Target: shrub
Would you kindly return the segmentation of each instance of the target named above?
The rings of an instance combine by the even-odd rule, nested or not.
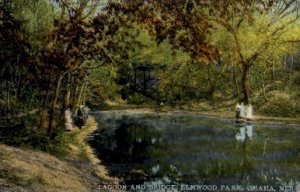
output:
[[[294,102],[293,101],[287,98],[275,98],[265,104],[261,107],[259,108],[259,112],[261,112],[267,115],[281,117],[295,117],[297,114],[296,108],[294,106],[292,102]]]
[[[67,133],[63,131],[58,132],[54,138],[55,139],[50,139],[45,133],[39,130],[33,128],[29,123],[25,122],[21,122],[11,126],[10,127],[6,126],[0,127],[0,142],[10,146],[27,148],[41,150],[49,153],[58,157],[62,157],[68,154],[68,144],[72,142],[72,136]]]
[[[134,94],[129,96],[128,103],[130,104],[134,104],[139,105],[151,102],[152,101],[148,98],[142,95],[143,94],[134,93]]]

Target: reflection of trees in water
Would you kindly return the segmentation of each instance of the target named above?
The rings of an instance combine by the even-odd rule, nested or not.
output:
[[[143,166],[151,157],[151,152],[153,148],[159,148],[161,140],[161,136],[158,130],[151,126],[143,122],[123,116],[122,119],[117,121],[117,128],[113,132],[109,133],[104,130],[98,135],[98,137],[93,139],[92,144],[97,150],[101,159],[102,159],[109,164],[113,163],[113,166],[108,167],[111,169],[112,175],[118,175],[125,178],[125,182],[130,182],[130,180],[134,180],[131,182],[137,183],[142,182],[149,179],[150,175],[146,173]]]
[[[116,129],[115,133],[116,147],[112,152],[115,157],[115,161],[126,162],[130,162],[141,163],[146,160],[150,156],[147,154],[148,148],[152,146],[152,139],[157,139],[156,136],[158,136],[153,127],[150,127],[143,123],[137,122],[133,120],[127,119],[121,119],[120,126]]]
[[[151,147],[159,145],[160,134],[154,127],[150,126],[145,123],[124,117],[119,122],[119,126],[115,131],[114,135],[116,143],[116,148],[112,151],[115,156],[115,161],[125,162],[132,163],[142,163],[151,157],[148,152]]]
[[[269,152],[271,154],[275,152],[282,153],[286,152],[282,149],[278,150],[273,148],[268,150],[267,146],[268,146],[269,137],[265,136],[259,141],[254,138],[257,136],[255,129],[251,123],[237,126],[239,132],[235,135],[236,143],[236,148],[232,150],[231,158],[224,157],[223,159],[202,163],[198,169],[200,177],[204,178],[204,182],[209,182],[213,181],[214,183],[218,182],[223,183],[236,183],[244,185],[259,185],[257,186],[268,185],[277,186],[288,182],[291,178],[291,174],[287,171],[277,170],[280,164],[284,165],[289,158],[287,156],[283,159],[278,158],[270,159],[265,155]],[[237,154],[235,159],[233,154]]]
[[[274,158],[269,158],[265,155],[274,153],[285,154],[287,151],[280,147],[276,149],[272,148],[268,149],[268,144],[269,138],[266,134],[260,141],[253,141],[253,135],[256,135],[255,129],[252,126],[254,125],[244,125],[245,134],[245,139],[240,143],[243,156],[242,160],[240,164],[242,172],[241,177],[241,183],[247,185],[252,185],[254,184],[259,185],[263,185],[276,186],[281,185],[292,179],[291,174],[288,169],[283,172],[277,169],[281,167],[280,164],[286,164],[289,158],[290,157],[286,156],[282,159],[279,157]],[[279,156],[284,156],[283,154]]]
[[[288,167],[287,162],[289,159],[288,153],[292,157],[296,155],[285,149],[285,145],[279,146],[274,145],[274,143],[268,143],[269,139],[268,135],[258,136],[256,132],[255,127],[251,124],[245,124],[245,125],[237,127],[238,132],[235,136],[236,142],[236,147],[229,149],[225,146],[229,144],[222,142],[214,146],[219,148],[210,148],[209,151],[218,153],[217,158],[209,160],[205,159],[196,163],[195,168],[198,172],[191,171],[182,177],[182,182],[195,182],[200,181],[204,183],[210,183],[214,184],[219,183],[230,183],[228,184],[237,183],[247,185],[271,185],[275,186],[286,182],[293,177],[291,166],[289,169],[285,170],[279,167],[286,166]],[[275,153],[280,155],[273,157],[269,157],[270,155]],[[209,156],[205,153],[202,153],[203,156]],[[220,149],[224,148],[224,154]],[[201,147],[208,147],[206,144]],[[213,140],[212,140],[212,142],[218,142]]]
[[[246,125],[240,129],[245,129],[245,139],[241,141],[237,139],[240,143],[240,147],[243,155],[242,159],[240,163],[241,171],[241,176],[240,183],[246,185],[260,185],[260,186],[264,185],[275,186],[280,184],[279,181],[283,175],[276,172],[276,168],[274,171],[271,167],[271,161],[264,160],[258,160],[254,158],[259,156],[263,159],[266,152],[266,146],[268,138],[265,137],[263,142],[261,142],[259,147],[263,150],[258,150],[257,146],[254,146],[252,141],[254,133],[253,125]],[[288,178],[288,176],[285,177]]]
[[[216,184],[216,183],[223,184],[250,184],[248,183],[256,184],[260,184],[255,182],[259,181],[255,175],[256,169],[255,171],[254,163],[252,159],[252,144],[253,128],[248,125],[245,127],[238,126],[239,132],[235,135],[237,142],[236,147],[228,150],[223,155],[219,154],[219,158],[200,162],[196,168],[198,176],[203,183],[207,183]],[[224,145],[219,147],[225,147]],[[212,150],[217,150],[215,149],[209,149]]]
[[[98,146],[93,145],[99,153],[101,158],[108,164],[112,175],[124,178],[127,184],[148,182],[177,183],[193,184],[197,183],[214,184],[275,185],[278,183],[286,182],[287,178],[297,178],[291,172],[297,161],[292,159],[297,157],[291,149],[296,150],[300,147],[295,143],[295,137],[290,141],[289,136],[280,141],[276,137],[281,137],[285,130],[279,130],[274,136],[274,130],[257,126],[255,128],[250,125],[226,129],[218,125],[211,125],[205,122],[195,124],[188,122],[191,124],[169,121],[165,121],[161,118],[152,120],[133,117],[132,118],[124,117],[119,120],[114,120],[109,122],[107,128],[102,131],[96,139]],[[291,160],[291,165],[286,162]],[[281,156],[271,156],[277,154]],[[284,166],[288,169],[282,168]]]

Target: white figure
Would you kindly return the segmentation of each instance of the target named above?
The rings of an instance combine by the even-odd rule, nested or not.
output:
[[[249,138],[251,140],[253,136],[253,125],[246,125],[242,127],[240,127],[240,132],[235,135],[237,136],[235,136],[237,141],[242,141],[242,142],[246,140],[246,138]]]
[[[245,135],[243,135],[239,133],[237,133],[236,136],[235,136],[237,141],[244,141],[246,139]]]
[[[238,119],[240,118],[240,105],[238,102],[235,107],[235,114],[236,112],[235,116],[237,120]]]
[[[154,175],[158,173],[160,170],[160,165],[159,164],[157,165],[152,167],[151,170],[152,174],[154,174]]]
[[[253,108],[251,104],[250,103],[247,107],[246,105],[246,118],[248,119],[252,119],[253,117]]]
[[[72,131],[74,129],[73,126],[72,113],[70,109],[68,109],[70,108],[66,109],[64,114],[65,116],[65,129],[68,131]]]
[[[240,106],[240,116],[241,118],[245,118],[246,116],[246,112],[244,103],[242,102]]]
[[[240,141],[244,141],[246,138],[246,129],[243,125],[243,127],[240,127],[240,132],[236,134],[236,140]]]
[[[151,143],[154,144],[156,143],[157,139],[155,138],[151,138]]]
[[[140,143],[142,143],[142,139],[141,138],[137,138],[137,142]]]
[[[253,126],[251,125],[246,125],[246,131],[247,137],[251,140],[253,136]]]

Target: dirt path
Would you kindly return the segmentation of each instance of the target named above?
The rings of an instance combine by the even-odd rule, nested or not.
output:
[[[59,192],[76,192],[99,191],[99,185],[108,184],[114,184],[118,183],[118,180],[109,177],[105,168],[95,156],[90,148],[85,141],[88,135],[97,129],[97,124],[94,119],[95,118],[89,117],[88,124],[85,129],[72,132],[76,142],[70,146],[71,153],[65,159],[59,159],[53,156],[43,152],[17,148],[0,144],[0,191],[12,191],[17,192],[21,191],[40,192],[44,191]]]

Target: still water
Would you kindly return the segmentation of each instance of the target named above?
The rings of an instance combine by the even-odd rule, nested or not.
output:
[[[89,142],[108,168],[111,175],[122,179],[123,184],[152,184],[179,185],[183,184],[192,185],[198,184],[213,185],[229,185],[233,184],[244,185],[270,185],[274,186],[294,184],[300,180],[300,127],[296,125],[276,125],[260,124],[236,125],[234,121],[225,119],[219,119],[202,116],[182,114],[160,115],[130,114],[111,112],[96,112],[95,115],[102,129],[97,130]]]

